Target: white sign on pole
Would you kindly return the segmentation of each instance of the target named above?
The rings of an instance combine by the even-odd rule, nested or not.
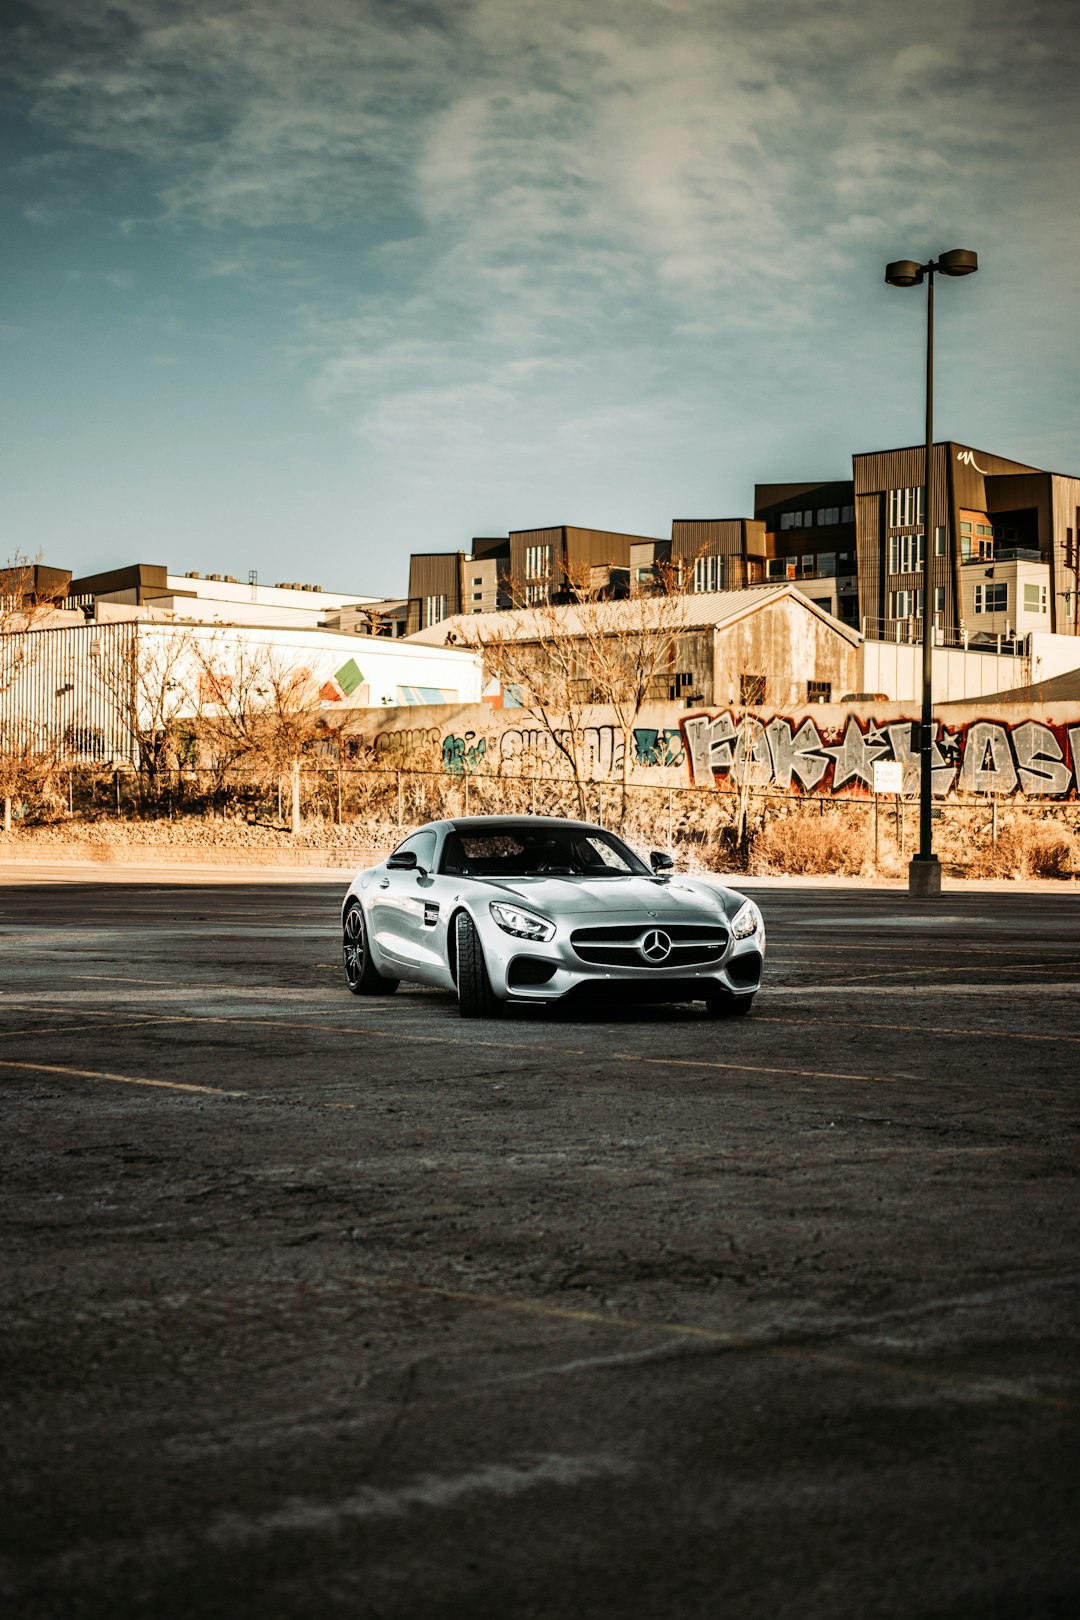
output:
[[[903,784],[903,764],[899,761],[874,761],[873,766],[873,793],[901,793]]]

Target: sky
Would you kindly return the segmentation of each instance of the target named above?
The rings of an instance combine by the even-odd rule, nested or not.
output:
[[[467,549],[473,536],[568,523],[667,537],[673,519],[752,515],[754,482],[849,477],[852,453],[922,440],[926,292],[885,286],[885,261],[974,248],[979,274],[936,285],[936,434],[1062,472],[1080,472],[1080,7],[1071,0],[308,0],[7,0],[0,50],[0,277],[0,558],[17,553],[84,573],[137,561],[394,596],[406,592],[409,552]]]

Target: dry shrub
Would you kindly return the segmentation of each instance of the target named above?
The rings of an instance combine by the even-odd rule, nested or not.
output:
[[[1076,874],[1080,867],[1076,837],[1068,828],[1052,820],[1017,819],[1000,830],[996,844],[983,852],[993,875],[1021,878],[1065,878]]]
[[[868,847],[867,829],[863,822],[841,812],[831,811],[825,814],[790,814],[771,818],[753,840],[748,863],[749,872],[761,875],[776,873],[861,875],[868,868],[872,859],[872,848]]]

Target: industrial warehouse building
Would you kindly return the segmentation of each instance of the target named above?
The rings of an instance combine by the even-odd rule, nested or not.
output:
[[[665,613],[663,622],[672,641],[670,665],[651,682],[650,701],[676,702],[685,709],[729,704],[744,708],[800,708],[809,704],[842,702],[866,693],[891,701],[913,701],[921,690],[921,648],[905,644],[867,642],[858,630],[834,618],[791,583],[774,583],[715,593],[690,593],[671,599],[644,597],[603,603],[600,608],[612,636]],[[540,647],[550,636],[554,614],[562,637],[573,642],[579,606],[568,604],[483,615],[461,615],[409,637],[409,644],[484,647],[484,643],[506,638]],[[942,648],[935,655],[934,701],[968,700],[1031,680],[1033,665],[1028,645],[1011,644],[1000,652]],[[1037,648],[1038,668],[1046,674],[1060,670],[1051,646],[1060,639],[1046,636]]]
[[[482,687],[480,659],[462,648],[428,648],[386,638],[289,627],[209,624],[133,617],[97,619],[9,633],[0,637],[0,736],[78,761],[117,764],[135,762],[138,737],[192,720],[231,703],[256,711],[260,705],[335,711],[346,709],[480,702]]]

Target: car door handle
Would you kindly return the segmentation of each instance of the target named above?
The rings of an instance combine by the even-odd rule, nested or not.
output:
[[[388,878],[383,878],[380,883],[380,888],[385,889],[389,888],[390,883]]]

